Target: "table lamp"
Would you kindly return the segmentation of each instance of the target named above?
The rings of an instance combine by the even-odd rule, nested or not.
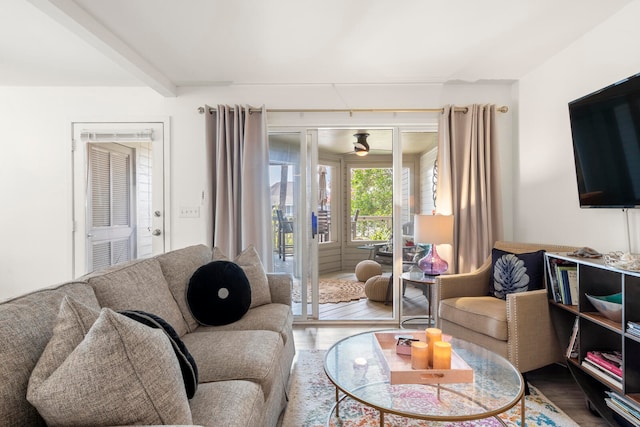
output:
[[[416,214],[414,217],[414,239],[415,243],[428,243],[432,245],[426,255],[418,261],[418,267],[423,271],[425,275],[439,275],[447,271],[448,267],[448,263],[439,256],[436,249],[437,244],[453,244],[453,216],[449,215],[434,215]]]

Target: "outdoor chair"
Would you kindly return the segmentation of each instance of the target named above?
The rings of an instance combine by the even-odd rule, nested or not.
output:
[[[277,238],[278,248],[278,254],[280,259],[286,260],[286,252],[287,248],[291,248],[294,246],[286,244],[287,239],[287,235],[293,235],[293,221],[287,220],[284,216],[282,210],[276,210],[278,225],[278,234]]]

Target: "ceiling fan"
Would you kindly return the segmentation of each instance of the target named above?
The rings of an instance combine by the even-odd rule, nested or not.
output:
[[[356,133],[353,136],[357,138],[357,141],[353,142],[355,154],[359,156],[365,156],[369,153],[370,147],[367,141],[367,137],[371,134],[364,132]]]

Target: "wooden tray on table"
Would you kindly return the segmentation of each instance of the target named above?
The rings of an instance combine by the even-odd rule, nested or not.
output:
[[[390,384],[430,384],[465,383],[473,382],[473,370],[456,352],[452,350],[451,369],[413,369],[411,366],[411,356],[398,354],[396,352],[397,335],[406,336],[413,336],[414,339],[425,342],[426,338],[424,332],[405,333],[393,332],[374,332],[379,351],[379,354],[383,361],[383,370],[385,367],[390,379]]]

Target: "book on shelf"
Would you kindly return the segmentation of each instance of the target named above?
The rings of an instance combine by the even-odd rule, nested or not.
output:
[[[578,347],[579,325],[579,318],[580,317],[576,316],[571,334],[568,346],[566,352],[566,358],[578,358]]]
[[[615,392],[609,391],[604,391],[611,399],[615,401],[619,404],[624,407],[636,417],[640,418],[640,403],[633,399],[627,396],[619,394]]]
[[[592,362],[602,368],[622,378],[622,353],[619,351],[587,351],[586,359]]]
[[[615,373],[599,365],[588,359],[583,359],[583,365],[591,367],[596,369],[603,374],[610,378],[621,382],[622,380],[622,376]]]
[[[558,281],[555,268],[556,262],[559,260],[553,259],[550,261],[549,257],[545,257],[546,259],[546,263],[549,283],[551,290],[552,297],[555,303],[561,303],[561,295],[559,290]]]
[[[578,294],[577,271],[577,267],[574,265],[556,265],[558,279],[562,303],[568,305],[578,305]]]
[[[574,266],[567,269],[567,274],[569,286],[570,296],[572,306],[573,305],[578,305],[579,298],[578,287],[577,267]]]
[[[613,399],[609,398],[604,398],[605,402],[608,407],[616,414],[621,418],[621,421],[616,420],[620,425],[625,426],[640,427],[640,420],[629,413],[625,411],[625,409],[619,406]]]
[[[612,410],[634,426],[640,426],[640,412],[637,403],[625,397],[609,391],[605,391],[608,397],[605,400],[606,405]]]
[[[580,365],[587,371],[591,373],[595,376],[613,385],[621,390],[622,388],[622,378],[612,373],[601,368],[597,365],[585,358]]]
[[[637,322],[628,321],[627,324],[627,333],[628,333],[637,337],[640,337],[640,324]]]
[[[568,293],[566,292],[567,288],[565,284],[561,268],[561,266],[557,264],[555,266],[556,274],[560,296],[560,300],[559,302],[563,304],[566,304]]]

